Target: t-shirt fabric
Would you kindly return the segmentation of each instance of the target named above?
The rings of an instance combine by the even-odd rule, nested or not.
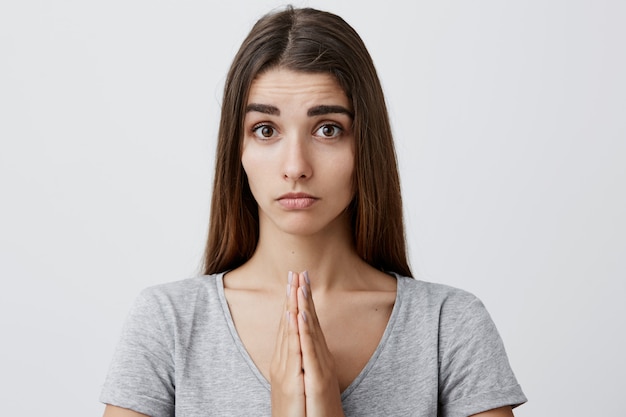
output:
[[[101,402],[133,410],[154,417],[241,417],[271,417],[270,384],[252,361],[236,331],[224,293],[223,273],[150,287],[142,291],[131,310],[126,322],[100,397]],[[516,406],[527,401],[510,367],[500,336],[482,303],[470,293],[447,286],[395,275],[397,279],[397,295],[389,321],[375,352],[360,373],[340,396],[346,417],[394,417],[409,416],[432,417],[463,417],[506,405]]]

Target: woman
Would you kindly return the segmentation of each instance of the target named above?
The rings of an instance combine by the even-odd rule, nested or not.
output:
[[[265,16],[254,27],[235,58],[226,81],[219,136],[210,228],[205,258],[205,276],[147,289],[138,299],[129,317],[100,399],[107,405],[104,416],[384,416],[512,416],[511,408],[526,401],[510,369],[499,335],[480,301],[464,291],[412,279],[406,256],[399,181],[391,133],[382,90],[370,57],[357,33],[339,17],[313,9],[290,9]]]

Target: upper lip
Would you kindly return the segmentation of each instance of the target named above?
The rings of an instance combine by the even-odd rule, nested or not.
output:
[[[278,199],[278,200],[283,199],[290,199],[307,198],[311,198],[316,199],[317,197],[311,195],[306,193],[299,192],[297,193],[288,193],[281,195]]]

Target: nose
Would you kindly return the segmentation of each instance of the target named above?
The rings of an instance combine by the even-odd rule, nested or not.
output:
[[[296,181],[310,178],[313,172],[311,161],[311,156],[308,147],[307,138],[301,135],[295,135],[284,141],[286,148],[283,165],[283,177],[285,180]]]

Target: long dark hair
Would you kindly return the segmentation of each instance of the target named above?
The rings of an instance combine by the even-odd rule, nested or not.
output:
[[[218,140],[209,232],[204,258],[204,274],[210,274],[236,268],[252,257],[259,239],[258,208],[249,188],[247,178],[241,163],[241,150],[245,109],[251,84],[258,75],[269,69],[280,67],[296,71],[333,74],[352,103],[354,112],[355,162],[355,196],[349,208],[355,248],[360,257],[375,268],[412,276],[407,262],[400,187],[396,158],[387,110],[382,89],[371,58],[363,42],[355,30],[340,17],[330,13],[307,8],[300,9],[289,7],[283,11],[268,14],[257,22],[241,46],[231,66],[225,84]]]

